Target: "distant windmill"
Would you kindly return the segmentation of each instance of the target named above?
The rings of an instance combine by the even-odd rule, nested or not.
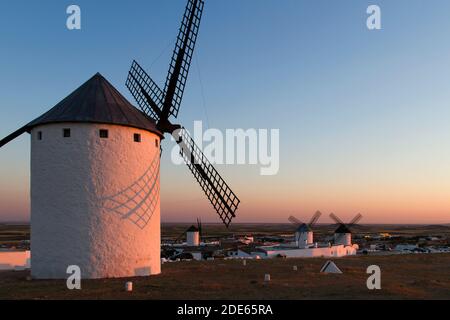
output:
[[[126,84],[142,111],[157,122],[157,127],[163,134],[167,133],[172,135],[180,148],[180,153],[189,168],[223,222],[228,227],[234,217],[240,201],[224,180],[195,143],[185,128],[179,125],[172,124],[169,120],[170,116],[177,117],[181,103],[194,51],[204,4],[204,0],[188,0],[186,9],[180,29],[166,81],[164,91],[157,85],[137,62],[133,61]]]
[[[346,224],[337,216],[333,213],[331,213],[330,216],[336,223],[339,227],[335,230],[334,237],[334,243],[337,244],[341,244],[347,246],[351,246],[352,244],[352,235],[351,228],[355,226],[361,220],[363,216],[359,213],[347,224]]]
[[[186,242],[188,246],[199,246],[201,241],[202,233],[202,226],[201,222],[199,218],[197,218],[197,227],[194,225],[191,226],[179,235],[174,241],[174,243],[176,243],[180,240],[186,235]]]
[[[299,248],[304,248],[313,243],[313,232],[312,227],[315,225],[322,214],[320,211],[317,211],[310,220],[308,224],[304,223],[298,219],[291,215],[288,219],[296,227],[295,238],[295,242]]]

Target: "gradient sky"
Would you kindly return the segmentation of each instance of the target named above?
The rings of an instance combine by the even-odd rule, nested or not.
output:
[[[346,220],[361,211],[365,223],[450,223],[450,217],[450,33],[450,2],[446,0],[346,1],[314,0],[207,0],[196,53],[179,119],[186,127],[191,128],[194,120],[203,120],[206,126],[217,128],[279,128],[281,137],[280,172],[275,176],[259,176],[259,166],[217,166],[242,201],[236,222],[286,222],[290,213],[306,221],[317,208],[325,213],[334,212]],[[186,0],[72,1],[18,1],[3,3],[0,18],[0,137],[5,136],[49,109],[94,74],[99,71],[134,103],[124,84],[132,59],[137,59],[162,86]],[[192,221],[201,216],[203,221],[218,222],[215,213],[186,168],[172,164],[168,156],[173,144],[166,138],[162,166],[162,221]],[[29,215],[29,136],[25,135],[0,149],[0,220],[27,220]],[[73,3],[80,5],[82,12],[82,31],[66,30],[66,7]],[[366,9],[369,4],[378,4],[382,11],[382,31],[369,31],[366,27]]]

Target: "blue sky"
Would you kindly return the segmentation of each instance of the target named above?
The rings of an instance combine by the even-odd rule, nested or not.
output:
[[[206,4],[196,54],[178,120],[189,128],[196,119],[216,128],[279,128],[281,136],[280,174],[272,177],[259,177],[259,168],[252,166],[218,166],[243,201],[238,221],[284,221],[287,215],[293,213],[306,218],[317,209],[336,212],[345,217],[361,211],[369,222],[449,222],[450,156],[446,143],[450,137],[448,122],[450,115],[450,37],[449,2],[445,0],[347,1],[303,0],[208,0]],[[126,97],[133,101],[124,84],[132,59],[137,59],[162,86],[164,81],[185,1],[49,1],[33,2],[20,0],[4,4],[0,14],[0,136],[4,136],[46,111],[98,71],[111,81]],[[24,136],[0,150],[0,193],[4,195],[0,204],[0,219],[26,218],[29,165],[29,138]],[[171,165],[166,152],[163,158],[162,175],[163,221],[190,221],[194,215],[203,217],[205,221],[217,221],[202,193],[183,192],[194,184],[187,169]],[[82,11],[82,31],[68,31],[65,26],[67,5],[78,4]],[[366,27],[366,9],[369,4],[378,4],[382,11],[382,31],[369,31]],[[169,201],[176,196],[183,205],[183,212]],[[170,149],[171,141],[165,141],[164,148]]]

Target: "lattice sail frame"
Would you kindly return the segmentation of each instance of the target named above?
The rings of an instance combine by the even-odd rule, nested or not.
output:
[[[169,72],[166,81],[164,92],[166,99],[164,104],[166,108],[170,106],[169,115],[177,117],[183,96],[186,83],[193,56],[203,10],[204,6],[204,0],[189,0],[187,4],[177,39],[176,45],[173,54],[169,68]]]
[[[310,220],[308,224],[311,227],[315,225],[321,216],[323,214],[319,211],[316,211]]]
[[[240,202],[239,198],[235,194],[227,184],[195,143],[193,139],[189,134],[186,129],[182,128],[173,133],[174,138],[180,147],[180,153],[190,170],[202,188],[204,192],[220,217],[224,224],[228,227],[231,223]]]
[[[164,94],[157,84],[156,84],[139,64],[134,60],[130,69],[126,83],[127,87],[135,99],[142,111],[153,118],[155,121],[159,121],[160,117],[159,115],[162,109],[163,104]],[[159,108],[159,114],[154,110]]]
[[[291,222],[294,226],[298,227],[303,224],[305,224],[302,221],[297,218],[293,216],[291,216],[288,218],[289,222]]]
[[[347,227],[347,228],[351,228],[358,224],[358,222],[364,217],[359,213],[347,224],[345,224],[338,216],[333,213],[332,212],[329,216],[336,222],[336,224]]]
[[[163,133],[171,133],[175,138],[181,148],[181,154],[190,170],[200,185],[223,222],[228,228],[234,216],[240,201],[225,182],[217,171],[203,154],[184,128],[177,134],[174,130],[179,127],[170,123],[169,119],[171,115],[177,118],[186,83],[198,33],[204,5],[204,0],[188,0],[170,66],[164,89],[164,93],[144,70],[134,60],[126,84],[144,113],[156,120],[159,130]]]

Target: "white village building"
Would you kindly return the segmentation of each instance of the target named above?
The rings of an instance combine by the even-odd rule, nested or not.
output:
[[[303,248],[298,248],[286,246],[259,247],[265,252],[265,258],[273,258],[277,257],[282,256],[289,258],[302,258],[325,257],[342,257],[352,255],[356,255],[357,249],[358,251],[358,247],[356,244],[351,246],[338,245],[322,246]]]
[[[234,251],[232,251],[230,257],[235,258],[274,258],[278,257],[295,258],[331,257],[341,257],[355,255],[360,247],[356,244],[352,244],[352,240],[351,231],[346,227],[341,225],[334,233],[335,244],[319,244],[313,242],[313,232],[309,226],[305,224],[301,224],[297,229],[295,233],[295,241],[291,244],[286,245],[260,246],[252,250],[247,250],[244,248],[240,248]]]

